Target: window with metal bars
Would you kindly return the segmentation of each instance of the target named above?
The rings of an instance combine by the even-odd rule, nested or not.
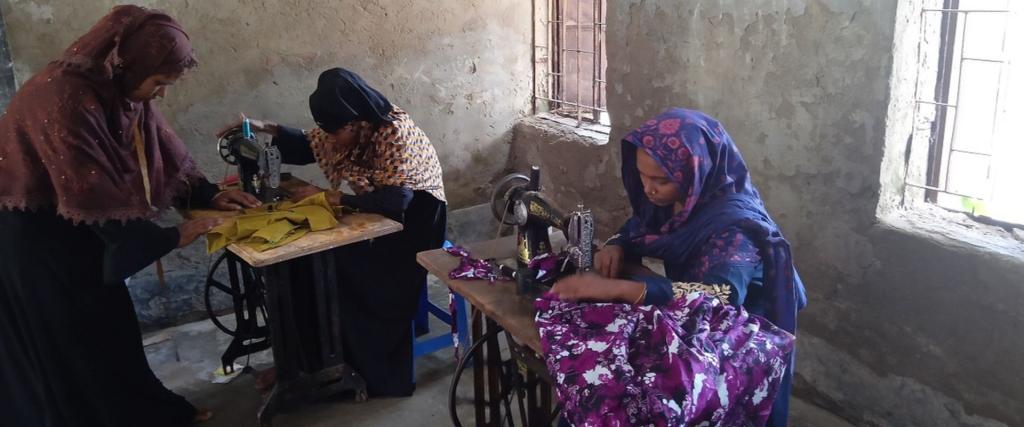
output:
[[[605,35],[606,4],[604,0],[534,0],[535,23],[537,27],[534,32],[535,76],[534,99],[537,112],[546,112],[570,119],[576,126],[609,124],[605,95],[606,87],[605,71],[607,62]]]
[[[1018,11],[1022,2],[1007,0],[935,0],[926,2],[920,12],[921,30],[918,42],[918,68],[914,104],[913,130],[907,157],[905,201],[921,200],[948,209],[957,210],[1011,224],[1024,224],[1024,165],[1017,164],[1024,156],[1024,67],[1014,65],[1024,57],[1019,51],[1024,49],[1024,33]]]

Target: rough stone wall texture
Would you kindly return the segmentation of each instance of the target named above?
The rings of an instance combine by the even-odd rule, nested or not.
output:
[[[307,100],[321,71],[338,65],[353,69],[409,113],[433,141],[443,164],[449,202],[456,208],[480,202],[488,195],[487,182],[505,169],[512,123],[530,112],[532,69],[530,62],[531,3],[515,0],[413,2],[394,0],[247,0],[201,1],[139,0],[135,4],[165,10],[178,19],[189,33],[201,65],[173,87],[159,105],[209,177],[218,179],[229,171],[214,153],[212,132],[236,119],[239,112],[305,128],[312,126]],[[20,83],[53,59],[119,1],[41,0],[5,0],[1,2],[15,74]],[[152,326],[193,318],[200,305],[201,278],[209,261],[201,250],[194,248],[172,254],[166,262],[169,288],[158,288],[150,269],[136,276],[131,285],[143,324]],[[292,168],[298,175],[325,184],[317,167]]]
[[[890,98],[906,93],[900,77],[892,78],[892,71],[914,66],[904,47],[914,33],[903,30],[915,14],[911,2],[856,0],[695,0],[609,2],[609,108],[613,121],[612,142],[638,123],[672,105],[701,109],[719,118],[739,145],[770,210],[793,244],[797,262],[808,288],[811,304],[801,315],[801,337],[798,355],[799,391],[851,420],[863,425],[1024,425],[1024,384],[1013,373],[1024,354],[1024,341],[1018,337],[1024,323],[1023,261],[1019,257],[1003,255],[935,233],[913,232],[913,220],[878,220],[877,211],[883,184],[896,185],[894,159],[904,141],[885,145],[888,128],[909,122],[899,115],[886,122]]]
[[[302,127],[312,127],[307,100],[321,71],[336,66],[351,68],[409,112],[436,145],[445,168],[450,203],[457,206],[473,204],[486,192],[478,187],[503,168],[512,122],[530,111],[532,71],[530,60],[530,3],[512,0],[417,2],[390,0],[352,1],[310,0],[263,0],[195,1],[139,0],[137,4],[166,11],[179,20],[190,34],[201,65],[171,89],[168,97],[159,104],[176,130],[187,142],[206,173],[218,177],[224,172],[222,162],[214,155],[212,133],[242,112]],[[2,3],[17,79],[21,83],[52,59],[119,1],[7,0]]]

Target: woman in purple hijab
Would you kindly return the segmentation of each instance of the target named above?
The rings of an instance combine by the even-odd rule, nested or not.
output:
[[[568,371],[581,368],[593,373],[603,362],[591,360],[581,361],[579,356],[553,357],[552,352],[574,353],[573,345],[593,346],[594,328],[618,318],[619,328],[632,328],[623,342],[632,375],[652,375],[669,384],[652,389],[643,380],[636,384],[644,397],[643,411],[624,403],[628,423],[685,424],[713,421],[713,425],[786,425],[793,364],[792,337],[796,329],[796,312],[807,304],[804,289],[793,264],[789,245],[767,212],[735,144],[718,121],[699,111],[672,108],[640,126],[622,140],[622,177],[634,213],[594,260],[598,274],[572,276],[557,283],[551,293],[560,300],[538,299],[538,322],[553,373],[565,379]],[[609,422],[607,405],[598,407],[576,398],[565,405],[574,424],[593,424],[595,419]],[[718,402],[703,399],[694,389],[695,378],[703,378],[719,375]],[[669,374],[654,364],[679,364],[673,354],[690,361],[680,381],[664,380]],[[663,260],[666,278],[640,265],[643,256]],[[680,340],[687,350],[656,348],[652,343],[670,344]],[[676,393],[674,404],[667,404],[650,396]],[[610,302],[632,304],[574,304],[566,301]],[[770,365],[782,361],[778,379]],[[620,400],[628,401],[629,392],[615,393]],[[572,392],[578,396],[587,386],[585,382]],[[775,397],[765,407],[765,392]],[[727,365],[740,370],[729,375]],[[748,399],[760,395],[756,406]],[[631,385],[618,381],[623,391]],[[630,373],[616,372],[616,379]],[[660,315],[644,314],[654,310]]]

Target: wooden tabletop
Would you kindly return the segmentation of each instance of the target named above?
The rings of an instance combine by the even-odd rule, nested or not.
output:
[[[339,224],[332,229],[309,233],[288,244],[261,252],[247,246],[238,244],[230,244],[227,249],[253,267],[262,267],[323,251],[401,231],[403,227],[401,223],[376,214],[358,213],[347,213],[338,217]],[[187,218],[212,217],[230,218],[239,215],[238,211],[225,211],[205,209],[198,209],[181,212]],[[281,184],[286,189],[305,184],[301,179],[293,178]]]
[[[528,346],[538,353],[542,353],[539,333],[534,321],[536,311],[533,306],[533,298],[517,295],[515,281],[500,281],[493,283],[480,280],[452,280],[447,274],[459,264],[458,258],[449,254],[442,249],[419,252],[416,260],[432,274],[442,280],[454,291],[460,294],[487,316],[503,327],[520,343]],[[515,235],[503,238],[464,245],[470,252],[473,257],[481,259],[495,258],[513,266],[516,247]],[[551,235],[552,246],[559,251],[565,244],[565,237],[560,231]]]

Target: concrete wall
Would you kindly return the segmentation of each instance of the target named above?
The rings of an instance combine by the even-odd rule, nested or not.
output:
[[[410,114],[432,140],[441,158],[450,205],[461,208],[481,201],[488,194],[487,183],[506,166],[512,123],[531,111],[531,3],[519,0],[450,0],[423,2],[389,0],[252,0],[199,1],[139,0],[137,4],[167,11],[183,24],[193,43],[201,65],[170,89],[169,96],[159,104],[204,170],[214,180],[230,172],[215,154],[213,132],[237,118],[238,112],[307,128],[313,125],[306,100],[322,70],[340,65],[354,70]],[[16,77],[20,83],[56,57],[114,5],[117,1],[43,0],[5,0],[1,2]],[[202,316],[201,283],[210,259],[196,247],[166,257],[168,288],[158,287],[150,269],[134,278],[131,288],[143,325],[154,327]],[[321,173],[314,165],[297,169],[298,175],[325,184]]]
[[[741,148],[769,208],[791,241],[812,302],[801,316],[798,391],[857,423],[868,425],[1024,425],[1024,385],[1014,373],[1024,353],[1019,331],[1024,324],[1024,257],[968,244],[918,225],[917,219],[886,218],[880,223],[876,214],[883,180],[897,186],[900,170],[891,163],[906,141],[894,139],[886,145],[889,98],[906,92],[891,71],[908,68],[905,45],[916,33],[904,29],[918,12],[908,2],[862,0],[626,1],[609,3],[609,107],[613,122],[613,142],[638,123],[672,105],[705,110],[720,119]],[[893,116],[892,127],[908,122],[904,116]],[[903,47],[894,62],[894,42]]]
[[[564,211],[569,211],[581,203],[593,211],[598,237],[604,239],[616,232],[631,211],[621,183],[619,151],[609,149],[606,138],[578,131],[572,127],[541,118],[532,117],[520,121],[514,128],[512,151],[509,162],[510,170],[527,175],[530,167],[535,165],[541,167],[541,183],[545,194]]]
[[[321,70],[341,65],[356,71],[408,112],[434,142],[443,163],[450,202],[457,206],[470,205],[486,192],[478,186],[504,167],[511,123],[530,111],[532,68],[530,63],[531,11],[529,2],[512,0],[415,2],[392,0],[263,0],[191,1],[141,0],[135,3],[167,11],[181,22],[192,38],[201,66],[175,86],[161,107],[209,175],[219,177],[224,173],[222,163],[214,156],[212,132],[236,118],[238,111],[299,126],[311,127],[307,99]],[[17,77],[20,83],[58,55],[118,1],[5,0],[2,5]]]
[[[1,12],[0,14],[0,111],[5,111],[8,103],[15,92],[15,84],[13,67],[8,46],[6,25]]]
[[[808,288],[810,305],[801,315],[796,393],[862,426],[975,426],[1024,425],[1024,384],[1016,373],[1024,351],[1019,331],[1024,322],[1024,246],[1000,230],[989,230],[957,215],[900,209],[905,151],[910,130],[920,8],[924,1],[820,0],[665,0],[610,2],[608,15],[609,109],[613,122],[611,144],[599,145],[531,118],[516,126],[512,165],[520,169],[537,161],[550,171],[547,185],[559,201],[600,203],[603,229],[620,222],[630,213],[621,200],[618,139],[636,125],[673,105],[704,110],[719,118],[739,145],[770,210],[794,246],[796,261]]]

